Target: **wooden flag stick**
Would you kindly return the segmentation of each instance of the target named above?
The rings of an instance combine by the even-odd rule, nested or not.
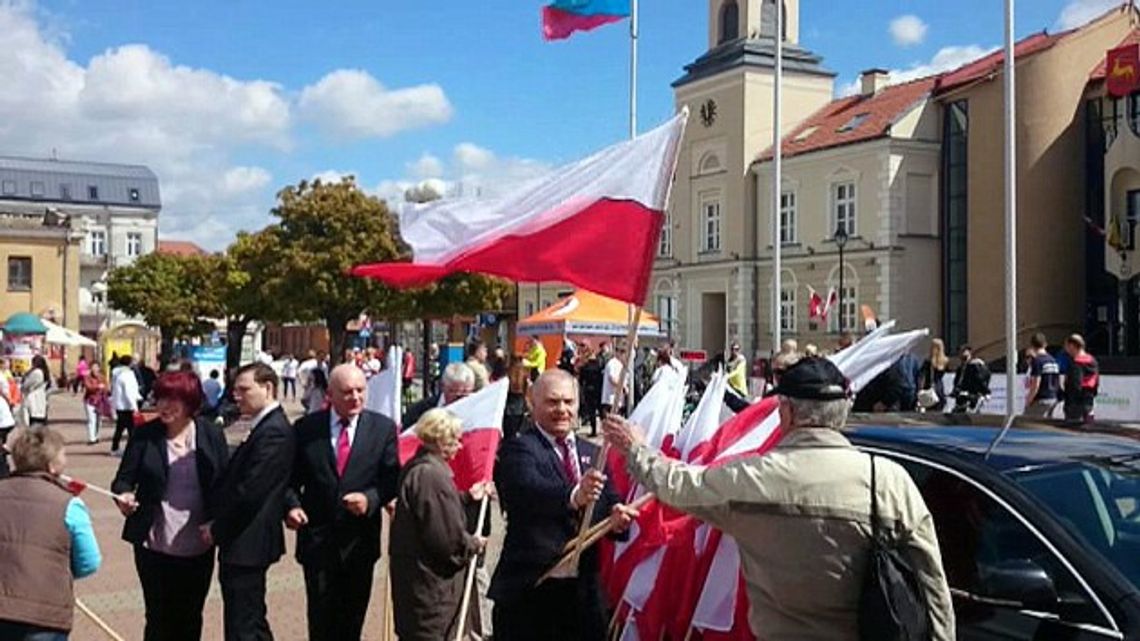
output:
[[[633,361],[636,344],[637,335],[643,310],[640,305],[634,308],[628,330],[626,342],[627,349],[626,356],[623,360],[619,379],[620,381],[610,411],[619,412],[625,396],[627,379]],[[576,541],[585,541],[596,501],[591,500],[584,509]],[[605,442],[591,468],[597,471],[603,471],[609,451],[609,443]],[[579,563],[582,546],[578,546],[573,553],[573,562],[576,567]]]
[[[587,531],[585,540],[588,540],[600,532],[608,532],[611,526],[612,516],[598,522]],[[655,496],[651,493],[645,493],[638,497],[633,501],[628,504],[628,507],[638,510],[645,506]],[[580,539],[575,538],[570,540],[564,545],[563,554],[567,554],[573,551],[580,544]]]
[[[91,490],[98,494],[105,496],[114,500],[119,500],[121,499],[120,495],[114,493],[109,490],[93,484],[81,482],[84,490]],[[77,481],[74,478],[64,474],[59,474],[58,477],[60,481],[66,484],[70,484]]]
[[[463,641],[465,634],[467,615],[472,599],[472,593],[474,585],[478,561],[480,554],[475,554],[469,562],[466,574],[464,593],[459,616],[455,641]],[[481,503],[475,531],[476,536],[480,535],[484,528],[485,520],[488,512],[489,500],[489,495],[484,494]]]
[[[549,578],[554,572],[571,562],[584,551],[599,541],[616,527],[617,520],[612,514],[589,530],[585,539],[578,545],[564,554],[555,565],[542,575],[535,584],[539,585]],[[650,492],[643,495],[628,506],[638,510],[654,497]],[[577,540],[569,542],[573,545]]]
[[[125,641],[119,634],[97,615],[79,598],[75,598],[75,603],[78,609],[86,616],[103,632],[114,641]]]

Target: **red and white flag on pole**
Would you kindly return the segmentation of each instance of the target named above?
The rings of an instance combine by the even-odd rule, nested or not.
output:
[[[809,319],[813,320],[818,318],[822,318],[824,301],[820,294],[809,285],[806,286],[809,292],[809,301],[808,305]]]
[[[388,366],[378,374],[368,378],[366,400],[365,405],[366,409],[379,413],[391,419],[397,426],[401,426],[402,414],[402,381],[400,367],[402,360],[402,350],[395,346],[391,346],[388,351],[387,362]]]
[[[838,302],[838,291],[833,287],[829,289],[826,301],[825,301],[819,314],[819,318],[826,322],[832,309]]]
[[[495,457],[502,438],[502,424],[509,387],[509,380],[505,378],[489,385],[478,392],[452,403],[445,408],[463,421],[462,448],[451,464],[456,486],[462,492],[468,491],[475,484],[492,480]],[[421,444],[411,425],[400,436],[398,442],[399,459],[402,465],[412,458]]]
[[[687,110],[655,130],[613,146],[529,184],[498,200],[466,199],[444,200],[404,211],[400,217],[401,236],[413,251],[412,262],[363,265],[352,269],[354,275],[375,278],[397,288],[422,286],[456,272],[478,272],[521,282],[562,281],[627,303],[643,304],[687,116]]]

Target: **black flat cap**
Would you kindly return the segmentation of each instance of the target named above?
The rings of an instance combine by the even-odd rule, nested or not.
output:
[[[845,375],[829,360],[822,357],[805,357],[787,369],[780,375],[778,385],[768,394],[808,400],[840,400],[848,397],[849,385]]]

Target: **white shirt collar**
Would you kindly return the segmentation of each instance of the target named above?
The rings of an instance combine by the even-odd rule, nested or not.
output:
[[[331,428],[335,431],[339,431],[341,418],[336,412],[336,411],[330,408],[329,411],[329,423]],[[360,415],[351,418],[349,422],[349,426],[350,433],[355,430],[359,422]]]
[[[535,429],[559,452],[561,456],[561,451],[558,445],[558,439],[537,425],[535,425]],[[568,446],[572,448],[576,446],[576,438],[575,433],[571,430],[566,437]]]
[[[268,414],[280,407],[280,402],[273,401],[259,412],[252,420],[252,425],[251,429],[255,429]]]

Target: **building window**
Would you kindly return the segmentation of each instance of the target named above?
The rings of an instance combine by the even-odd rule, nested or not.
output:
[[[127,236],[126,253],[127,257],[137,257],[141,255],[142,243],[142,234],[139,232],[128,232]]]
[[[845,282],[844,289],[838,290],[838,297],[836,302],[837,308],[829,315],[829,328],[831,332],[840,332],[840,320],[842,317],[842,327],[844,331],[851,331],[857,334],[860,330],[857,325],[858,295],[857,287]]]
[[[45,194],[45,187],[43,181],[32,181],[30,184],[30,193],[32,197],[37,198],[43,198]]]
[[[32,261],[31,257],[12,256],[8,258],[8,291],[30,291],[32,287]]]
[[[944,336],[948,346],[959,346],[968,341],[967,311],[968,300],[967,293],[967,249],[968,191],[967,187],[968,115],[968,104],[965,100],[950,103],[944,112],[944,141],[942,153],[942,170],[941,209],[943,246]]]
[[[664,257],[668,257],[672,255],[672,223],[670,214],[666,212],[662,226],[659,239],[658,256]]]
[[[2,186],[3,195],[16,195],[16,182],[13,180],[4,180]]]
[[[796,293],[796,285],[782,287],[780,299],[780,324],[782,333],[792,333],[796,332],[797,324]]]
[[[65,201],[69,201],[72,199],[71,190],[71,185],[68,183],[60,183],[59,187],[60,199]]]
[[[132,202],[139,202],[140,198],[140,192],[138,188],[131,188],[128,190],[129,200]]]
[[[106,232],[103,230],[90,230],[88,233],[88,254],[98,257],[102,257],[106,255]]]
[[[100,200],[99,199],[98,187],[95,185],[88,185],[88,199],[94,201]]]
[[[675,334],[674,327],[676,320],[676,300],[673,296],[659,295],[657,298],[657,313],[664,326],[667,335],[672,336]]]
[[[796,206],[796,194],[793,192],[786,192],[781,194],[780,205],[780,236],[781,244],[792,244],[797,242],[798,235],[796,227],[797,223]]]
[[[834,221],[830,235],[842,226],[849,236],[856,236],[856,188],[854,182],[846,182],[833,185]]]
[[[718,44],[722,44],[739,38],[739,7],[736,0],[728,0],[721,6],[720,17],[720,31]]]
[[[701,251],[708,253],[719,252],[721,248],[721,218],[720,203],[715,200],[701,202]]]
[[[525,303],[525,316],[528,317],[532,316],[535,312],[535,305],[533,301],[529,301]]]

